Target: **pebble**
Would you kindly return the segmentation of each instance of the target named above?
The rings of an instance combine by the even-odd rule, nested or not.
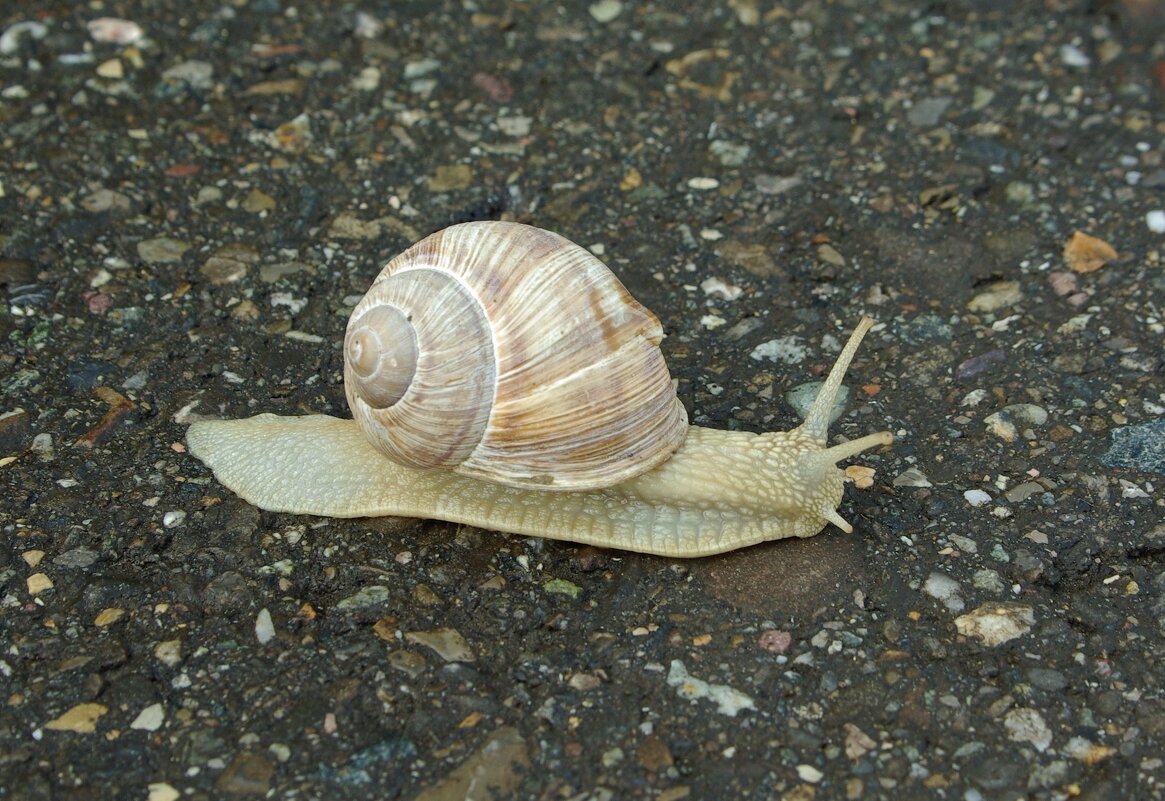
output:
[[[965,607],[965,603],[959,594],[961,588],[959,582],[947,575],[936,571],[930,573],[923,587],[923,592],[940,601],[952,612],[961,612]]]
[[[1008,733],[1009,739],[1016,742],[1026,742],[1031,744],[1040,752],[1046,751],[1052,742],[1052,733],[1042,716],[1037,710],[1028,708],[1013,708],[1007,712],[1004,718],[1004,726]]]
[[[718,277],[711,277],[701,282],[700,287],[703,292],[709,297],[732,301],[740,297],[745,290],[741,287],[730,283]]]
[[[238,753],[216,780],[214,786],[219,793],[233,795],[266,795],[270,790],[275,767],[273,762],[263,755],[245,751]]]
[[[406,632],[404,636],[407,642],[424,646],[434,651],[446,662],[471,662],[475,660],[475,655],[465,638],[455,629],[447,627],[426,631]]]
[[[427,666],[424,657],[417,652],[405,649],[398,649],[388,654],[388,662],[390,666],[414,679],[423,673]]]
[[[268,609],[264,607],[258,614],[255,621],[254,628],[255,634],[258,641],[261,645],[265,645],[275,638],[276,633],[273,621],[270,613]]]
[[[49,29],[42,23],[31,20],[25,20],[10,25],[0,36],[0,55],[12,55],[18,51],[20,38],[26,36],[34,40],[44,39]]]
[[[195,60],[189,60],[177,64],[165,70],[161,76],[163,85],[170,85],[174,87],[188,88],[193,91],[204,92],[213,88],[213,65],[207,62]]]
[[[1145,216],[1145,221],[1147,226],[1152,233],[1165,234],[1165,210],[1151,210]]]
[[[796,768],[799,778],[803,781],[815,784],[820,782],[824,777],[824,773],[812,765],[804,764],[799,764]]]
[[[183,255],[191,247],[188,243],[168,237],[155,238],[139,241],[136,247],[139,257],[147,264],[171,263],[180,261]]]
[[[147,801],[178,801],[181,797],[181,793],[169,783],[162,782],[150,783],[147,788],[148,790]]]
[[[750,353],[750,358],[759,361],[763,359],[788,364],[797,364],[805,360],[809,356],[809,351],[802,338],[796,335],[790,335],[783,337],[769,340],[755,347]]]
[[[176,639],[159,642],[154,649],[154,655],[160,663],[167,667],[175,667],[180,663],[182,658],[181,651],[181,641]]]
[[[791,632],[773,629],[762,632],[757,641],[758,646],[764,650],[774,654],[784,654],[788,649],[792,642],[792,637]]]
[[[577,599],[582,594],[582,588],[566,579],[554,578],[546,582],[543,587],[547,592],[565,595],[573,599]]]
[[[956,629],[960,635],[971,637],[990,647],[996,646],[1024,635],[1034,626],[1034,612],[1031,607],[1019,605],[987,604],[955,619]]]
[[[968,302],[967,309],[973,312],[992,312],[1015,304],[1023,299],[1023,294],[1018,281],[998,281],[987,286],[986,290],[978,294]]]
[[[1150,422],[1118,428],[1111,432],[1111,446],[1100,458],[1102,463],[1111,467],[1125,467],[1147,472],[1165,474],[1165,420],[1156,420]]]
[[[1063,689],[1068,686],[1068,679],[1061,671],[1049,668],[1034,667],[1028,669],[1028,677],[1032,685],[1040,689],[1055,692]]]
[[[893,479],[892,485],[896,487],[911,487],[926,488],[934,486],[918,467],[911,467],[901,473]]]
[[[155,703],[144,708],[135,718],[130,724],[130,728],[139,730],[150,731],[156,731],[162,726],[165,716],[164,709],[160,703]]]
[[[428,177],[426,183],[430,192],[438,193],[466,189],[473,183],[473,171],[468,165],[462,164],[446,165],[437,166],[433,174]]]
[[[490,734],[481,747],[437,783],[414,797],[414,801],[488,801],[495,798],[518,798],[518,791],[530,767],[530,759],[525,741],[516,728],[502,727]]]
[[[619,0],[599,0],[588,7],[588,11],[592,18],[601,24],[605,24],[610,22],[617,18],[623,11],[623,3]]]
[[[1004,591],[1005,587],[1003,580],[997,571],[989,569],[980,569],[975,571],[972,577],[972,583],[975,588],[998,595]]]
[[[1091,58],[1077,46],[1072,44],[1063,44],[1060,49],[1060,55],[1061,59],[1066,66],[1077,68],[1083,68],[1088,67],[1091,63]]]
[[[122,45],[132,44],[140,40],[144,34],[142,28],[136,23],[126,19],[111,17],[99,17],[86,23],[87,29],[90,36],[94,41]]]
[[[691,189],[699,191],[706,191],[718,188],[720,184],[717,179],[709,177],[693,177],[687,181],[687,186]]]
[[[954,100],[950,97],[935,97],[933,98],[924,98],[913,105],[907,112],[907,119],[910,124],[916,127],[932,127],[938,124]]]
[[[26,580],[26,585],[29,595],[36,596],[48,590],[53,588],[54,585],[49,576],[42,572],[38,572],[28,576]]]
[[[992,498],[987,492],[979,489],[968,490],[963,493],[965,500],[973,507],[981,507],[991,502]]]
[[[1073,272],[1080,273],[1089,273],[1098,270],[1106,264],[1116,259],[1118,255],[1115,249],[1108,243],[1103,240],[1076,230],[1065,244],[1062,255],[1066,263]]]
[[[390,591],[388,587],[383,585],[369,585],[336,603],[335,609],[339,611],[350,611],[364,609],[380,605],[388,601],[390,597]]]
[[[799,186],[804,182],[800,176],[778,176],[761,173],[754,177],[754,184],[758,192],[768,195],[778,195],[789,191]]]
[[[748,145],[730,142],[726,140],[715,140],[709,146],[709,152],[721,164],[726,167],[738,167],[744,164],[750,154],[751,149]]]
[[[1006,361],[1006,353],[1001,349],[995,349],[966,360],[957,367],[956,374],[960,380],[974,377],[985,372],[990,368]]]
[[[96,722],[108,712],[108,708],[102,704],[94,703],[81,703],[73,707],[58,717],[46,723],[44,728],[57,731],[67,731],[84,734],[93,733],[96,729]]]
[[[716,702],[719,713],[732,717],[744,710],[755,710],[756,706],[752,698],[745,694],[726,685],[712,684],[692,676],[687,671],[683,662],[679,660],[672,660],[667,677],[667,685],[677,688],[679,697],[691,700],[706,699]]]

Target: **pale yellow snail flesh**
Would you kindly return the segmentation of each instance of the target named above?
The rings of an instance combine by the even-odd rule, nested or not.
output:
[[[573,478],[566,484],[557,482],[542,454],[533,453],[534,467],[502,467],[500,478],[487,476],[476,463],[465,473],[454,468],[405,466],[385,457],[383,443],[372,444],[356,421],[321,415],[288,418],[265,413],[245,420],[196,422],[186,433],[190,451],[210,467],[218,480],[245,500],[269,511],[337,517],[401,516],[439,519],[488,529],[676,557],[695,557],[723,552],[774,539],[812,536],[831,523],[848,532],[853,529],[836,511],[843,495],[843,474],[836,463],[875,446],[891,444],[893,437],[886,430],[827,448],[828,419],[848,365],[873,321],[864,317],[841,352],[804,422],[792,431],[756,434],[680,426],[679,437],[650,454],[646,466],[628,467],[642,447],[634,435],[619,434],[614,445],[595,445],[595,433],[587,428],[586,450],[609,449],[617,479],[605,486],[584,488]],[[448,229],[463,250],[488,251],[498,238],[534,237],[539,248],[572,249],[569,260],[586,261],[575,244],[537,229],[502,223],[477,223]],[[614,350],[644,351],[643,342],[659,342],[658,322],[610,276],[620,301],[631,300],[633,335],[619,340]],[[414,358],[411,346],[353,342],[353,323],[349,324],[347,347],[349,370],[367,356],[367,348],[386,352],[379,357],[405,363]],[[656,399],[655,432],[674,437],[677,403]],[[410,384],[405,380],[382,390],[387,400],[400,399]],[[586,324],[574,319],[555,336],[566,336]],[[520,437],[519,462],[530,455],[531,442]],[[395,260],[414,259],[426,239]],[[571,411],[555,407],[541,425]],[[363,301],[353,315],[353,322],[368,311]],[[390,263],[380,278],[403,269]],[[653,356],[650,384],[658,383]],[[595,472],[595,458],[581,472]],[[497,411],[487,414],[486,430]]]

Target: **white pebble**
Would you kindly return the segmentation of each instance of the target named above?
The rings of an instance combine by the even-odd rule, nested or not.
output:
[[[978,507],[985,505],[991,501],[991,497],[986,491],[976,489],[974,490],[968,490],[964,492],[964,497],[971,506]]]
[[[812,765],[802,764],[797,766],[796,770],[802,781],[816,784],[824,778],[824,774]]]
[[[1090,57],[1079,48],[1074,45],[1066,44],[1060,47],[1061,58],[1065,66],[1081,68],[1089,66],[1091,62]]]
[[[1165,210],[1152,210],[1146,214],[1145,219],[1147,225],[1151,232],[1156,233],[1165,233]]]
[[[172,528],[183,524],[186,516],[184,511],[179,510],[177,511],[168,511],[163,514],[163,524],[165,528]]]
[[[695,190],[704,191],[715,189],[720,186],[717,179],[709,177],[695,177],[688,180],[687,185],[690,188]]]
[[[255,623],[255,634],[260,644],[264,645],[270,642],[275,636],[275,628],[270,613],[267,608],[263,608],[257,615]]]
[[[143,709],[130,724],[131,729],[150,731],[155,731],[159,729],[164,721],[165,714],[161,703],[155,703]]]

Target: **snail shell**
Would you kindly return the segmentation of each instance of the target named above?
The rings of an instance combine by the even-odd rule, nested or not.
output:
[[[663,334],[658,319],[634,299],[604,264],[583,248],[552,232],[515,223],[477,222],[452,226],[429,236],[389,262],[351,314],[344,342],[345,390],[355,421],[375,448],[399,464],[420,468],[441,467],[508,485],[557,490],[606,487],[636,476],[667,460],[681,445],[687,432],[687,417],[658,346]]]

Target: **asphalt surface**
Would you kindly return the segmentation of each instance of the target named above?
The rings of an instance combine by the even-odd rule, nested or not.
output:
[[[44,3],[0,7],[0,543],[0,799],[413,798],[652,799],[1165,798],[1165,114],[1165,12],[1158,2],[992,2],[472,3]],[[878,319],[850,373],[847,407],[832,432],[847,439],[887,427],[898,442],[860,457],[840,511],[856,528],[686,562],[411,519],[332,520],[261,512],[226,491],[182,445],[187,423],[202,416],[345,413],[340,348],[346,316],[384,261],[432,230],[470,219],[510,219],[554,230],[596,252],[665,326],[664,353],[693,423],[755,432],[797,425],[787,393],[820,376],[863,313]]]

